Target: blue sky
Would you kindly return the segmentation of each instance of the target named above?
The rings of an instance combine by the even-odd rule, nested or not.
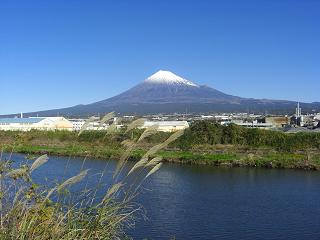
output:
[[[115,95],[133,86],[160,69],[169,70],[198,84],[205,84],[230,94],[247,97],[296,100],[309,102],[320,101],[320,1],[316,0],[257,0],[191,1],[186,0],[132,1],[82,1],[78,0],[30,1],[0,0],[0,114],[33,111],[64,107],[101,100]]]

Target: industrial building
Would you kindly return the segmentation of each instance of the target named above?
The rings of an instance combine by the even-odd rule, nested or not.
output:
[[[270,129],[274,127],[271,123],[261,123],[255,120],[256,121],[250,122],[234,121],[230,122],[232,123],[243,127],[252,128],[253,128]]]
[[[85,130],[94,131],[102,130],[106,130],[109,128],[109,124],[107,123],[102,123],[101,125],[100,118],[97,117],[95,120],[91,121],[88,122],[88,119],[67,119],[71,122],[73,130],[74,131],[80,131],[84,125],[85,123],[86,125]],[[116,125],[117,129],[120,129],[123,125],[118,124]],[[118,118],[114,118],[113,121],[116,121],[117,119]]]
[[[71,122],[73,131],[80,131],[84,124],[85,124],[86,120],[84,119],[67,119]]]
[[[265,123],[267,123],[273,125],[273,127],[279,128],[284,127],[288,125],[289,125],[290,121],[290,119],[288,117],[284,116],[267,116],[269,117],[265,117]]]
[[[189,125],[187,121],[146,121],[142,127],[142,128],[146,128],[154,126],[157,126],[157,130],[159,131],[168,132],[174,132],[176,131],[185,129],[189,127]]]
[[[63,117],[31,117],[29,118],[0,118],[0,130],[9,131],[20,131],[41,130],[48,130],[46,131],[55,130],[66,130],[71,131],[72,129],[72,123]]]

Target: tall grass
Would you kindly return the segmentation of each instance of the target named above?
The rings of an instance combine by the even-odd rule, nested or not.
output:
[[[31,164],[23,164],[18,167],[13,167],[13,161],[0,158],[0,240],[27,239],[39,240],[60,239],[124,239],[129,238],[126,234],[126,229],[134,225],[135,216],[141,211],[141,206],[135,204],[134,200],[143,181],[158,170],[162,164],[162,158],[156,156],[157,152],[167,146],[181,136],[183,132],[177,132],[170,136],[166,141],[153,147],[129,170],[123,168],[131,153],[142,139],[155,133],[154,126],[150,129],[145,129],[141,136],[135,139],[125,140],[122,145],[127,149],[122,155],[113,174],[113,183],[107,188],[103,189],[104,197],[97,198],[97,189],[103,187],[102,178],[105,172],[101,172],[98,186],[85,187],[81,192],[74,192],[70,189],[86,179],[91,171],[83,168],[78,174],[67,179],[54,186],[38,185],[32,180],[32,172],[36,170],[50,160],[47,155],[40,156]],[[128,125],[127,132],[131,131],[143,124],[144,119],[139,119]],[[113,116],[113,112],[105,116],[102,121],[107,123]],[[92,119],[90,119],[79,133],[79,138],[85,131]],[[110,135],[114,132],[116,128],[110,127]]]

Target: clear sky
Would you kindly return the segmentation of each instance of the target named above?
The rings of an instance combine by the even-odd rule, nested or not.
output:
[[[233,0],[200,0],[173,0],[125,1],[119,0],[109,1],[51,0],[28,1],[0,0],[0,114],[44,110],[94,102],[113,96],[140,82],[158,70],[169,70],[198,84],[205,84],[230,94],[247,97],[296,100],[309,102],[320,101],[320,0]]]

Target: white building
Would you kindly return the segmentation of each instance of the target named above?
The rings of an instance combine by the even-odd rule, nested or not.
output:
[[[189,125],[187,121],[146,121],[142,127],[140,128],[147,128],[153,126],[157,126],[157,130],[159,131],[168,132],[172,132],[185,129],[189,127]]]
[[[84,119],[67,119],[71,122],[72,126],[72,130],[75,131],[80,131],[83,125],[85,124],[86,120]]]
[[[72,129],[72,123],[63,117],[31,117],[29,118],[0,118],[0,130],[19,131],[29,131],[34,129],[35,130],[67,130],[71,131]]]
[[[97,119],[91,122],[88,122],[86,127],[85,130],[92,131],[103,130],[107,130],[109,126],[109,124],[105,123],[101,124],[100,120],[98,117]],[[85,123],[89,120],[87,119],[67,119],[71,122],[73,131],[80,131]],[[114,118],[114,122],[116,119],[117,118]],[[118,129],[118,124],[117,127]],[[120,129],[120,124],[119,127]]]
[[[274,127],[272,123],[258,123],[256,120],[252,122],[246,122],[233,120],[233,121],[229,122],[240,126],[241,126],[249,128],[258,128],[269,129]]]
[[[212,115],[201,115],[201,119],[212,119],[215,117]]]
[[[94,121],[96,122],[92,122],[88,123],[88,127],[87,125],[86,130],[93,131],[102,130],[106,130],[109,126],[108,124],[104,123],[101,125],[100,121]]]

